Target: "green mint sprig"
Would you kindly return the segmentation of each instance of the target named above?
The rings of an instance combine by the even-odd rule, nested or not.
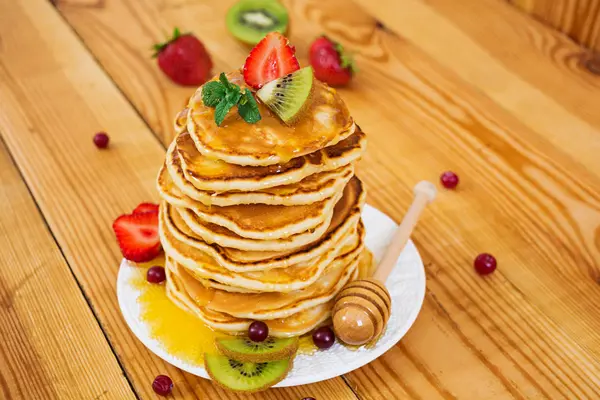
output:
[[[261,118],[255,98],[248,89],[241,90],[239,86],[228,81],[224,73],[220,73],[219,81],[212,81],[205,84],[202,90],[202,100],[206,106],[215,108],[215,122],[219,127],[233,106],[237,105],[239,115],[247,122],[253,124],[261,120]]]

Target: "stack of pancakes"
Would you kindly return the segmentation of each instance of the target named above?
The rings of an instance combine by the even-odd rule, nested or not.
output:
[[[347,282],[358,277],[358,264],[369,260],[364,247],[364,229],[360,217],[366,194],[360,180],[355,176],[353,163],[359,159],[366,146],[366,137],[350,116],[347,108],[334,89],[315,81],[312,97],[302,117],[292,126],[286,126],[263,105],[259,104],[262,120],[255,124],[247,124],[233,109],[219,128],[214,121],[214,109],[204,106],[200,88],[175,120],[176,137],[168,149],[165,162],[158,176],[158,187],[163,200],[160,207],[160,237],[166,255],[167,291],[173,302],[195,314],[212,328],[233,334],[245,332],[253,319],[267,322],[271,335],[279,337],[294,336],[309,332],[329,318],[334,297]],[[237,72],[228,75],[229,80],[245,88],[242,76]]]

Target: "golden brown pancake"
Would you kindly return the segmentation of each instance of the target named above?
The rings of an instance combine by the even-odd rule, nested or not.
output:
[[[330,223],[333,213],[328,214],[323,222],[316,226],[299,233],[280,238],[265,238],[264,240],[258,239],[245,238],[223,226],[212,223],[205,222],[188,208],[175,208],[186,224],[196,236],[208,243],[214,243],[224,247],[232,248],[245,251],[293,251],[309,244],[319,239],[326,231]]]
[[[226,269],[216,264],[214,259],[196,248],[177,241],[165,227],[165,210],[161,207],[159,232],[165,253],[172,259],[185,268],[197,279],[210,279],[226,285],[247,289],[254,291],[268,292],[272,291],[287,292],[300,289],[308,286],[315,282],[323,271],[343,252],[348,251],[349,246],[354,252],[360,252],[364,246],[364,227],[361,222],[350,235],[346,236],[341,244],[330,248],[318,258],[302,264],[292,265],[285,268],[275,268],[257,271],[237,272]]]
[[[185,180],[191,183],[195,188],[205,191],[223,192],[234,191],[254,191],[296,183],[313,174],[335,170],[358,160],[366,148],[366,135],[358,129],[354,134],[332,146],[321,149],[313,153],[295,158],[285,163],[266,166],[259,166],[245,167],[209,158],[199,153],[194,144],[189,133],[185,132],[181,134],[176,138],[167,151],[166,162],[172,176],[181,173],[177,170],[178,166]]]
[[[177,263],[172,262],[187,292],[198,305],[214,311],[221,312],[240,318],[265,319],[284,318],[296,313],[330,301],[342,288],[349,280],[357,268],[360,256],[349,251],[346,255],[339,257],[327,268],[316,282],[306,288],[288,293],[276,292],[248,293],[235,293],[206,287]]]
[[[339,194],[333,197],[307,205],[291,206],[256,204],[247,204],[222,207],[218,206],[207,206],[186,196],[177,188],[173,185],[169,175],[163,166],[159,180],[159,193],[170,205],[194,215],[190,218],[197,219],[199,223],[213,224],[221,226],[244,238],[263,240],[279,239],[313,230],[331,220],[334,207],[339,199]],[[317,231],[313,231],[313,235],[317,235]]]
[[[207,243],[195,235],[185,223],[177,212],[167,212],[173,208],[161,205],[161,222],[160,226],[161,235],[165,237],[163,247],[173,247],[178,248],[184,245],[198,250],[206,254],[218,264],[232,271],[241,272],[256,271],[274,268],[282,268],[303,263],[316,259],[333,247],[339,244],[357,225],[366,195],[359,179],[354,177],[347,186],[347,190],[352,190],[338,202],[335,207],[332,220],[325,234],[316,242],[292,252],[242,251]],[[174,244],[169,245],[168,241]]]
[[[187,127],[192,136],[198,150],[205,156],[232,164],[260,166],[285,163],[293,158],[313,153],[325,147],[334,145],[352,134],[354,130],[354,123],[345,104],[336,91],[315,79],[312,94],[307,107],[302,116],[293,126],[287,126],[259,100],[258,107],[262,119],[254,124],[249,124],[242,119],[235,106],[228,114],[220,127],[214,121],[215,108],[205,106],[202,100],[202,88],[201,86],[190,100]],[[240,70],[227,75],[229,80],[244,89],[246,85]]]
[[[166,164],[161,168],[157,181],[157,186],[163,198],[174,203],[184,201],[186,197],[192,200],[197,201],[205,205],[227,206],[245,204],[283,205],[287,206],[311,204],[329,198],[342,191],[346,184],[354,174],[353,164],[347,165],[334,170],[311,175],[296,183],[269,188],[256,191],[246,192],[234,190],[224,192],[204,191],[197,188],[185,179],[178,156],[174,155],[172,163],[168,168]]]
[[[210,310],[205,307],[199,307],[185,290],[177,275],[172,271],[172,267],[167,263],[166,267],[167,277],[167,295],[173,302],[181,308],[195,315],[210,327],[214,329],[234,335],[246,333],[250,324],[254,320],[237,318],[226,314]],[[333,304],[330,302],[325,304],[321,304],[306,310],[292,315],[286,318],[274,319],[265,321],[269,328],[269,334],[275,337],[286,337],[299,336],[311,331],[326,321],[330,316]],[[356,275],[356,270],[351,279],[355,279]]]

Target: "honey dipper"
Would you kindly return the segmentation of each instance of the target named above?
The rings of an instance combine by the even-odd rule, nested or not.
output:
[[[436,197],[436,188],[431,182],[421,181],[414,188],[414,198],[412,203],[395,233],[381,261],[378,266],[373,278],[359,280],[351,282],[344,287],[336,297],[332,313],[334,330],[337,337],[344,342],[351,345],[362,345],[376,339],[382,334],[389,319],[391,311],[391,297],[384,283],[395,265],[423,210]]]

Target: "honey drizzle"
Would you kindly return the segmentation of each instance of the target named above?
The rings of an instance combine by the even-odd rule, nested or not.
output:
[[[145,280],[146,270],[145,266],[140,266],[129,282],[129,284],[140,292],[137,301],[140,307],[140,318],[147,327],[151,338],[159,342],[160,346],[168,353],[192,365],[203,365],[204,353],[213,354],[218,354],[215,344],[215,338],[228,336],[222,333],[215,332],[194,315],[178,307],[167,297],[165,284],[151,284]],[[160,263],[155,262],[151,265],[164,265],[164,261]]]
[[[302,335],[299,340],[299,345],[298,349],[297,354],[309,355],[313,355],[318,349],[316,345],[314,343],[312,339],[312,333]]]

